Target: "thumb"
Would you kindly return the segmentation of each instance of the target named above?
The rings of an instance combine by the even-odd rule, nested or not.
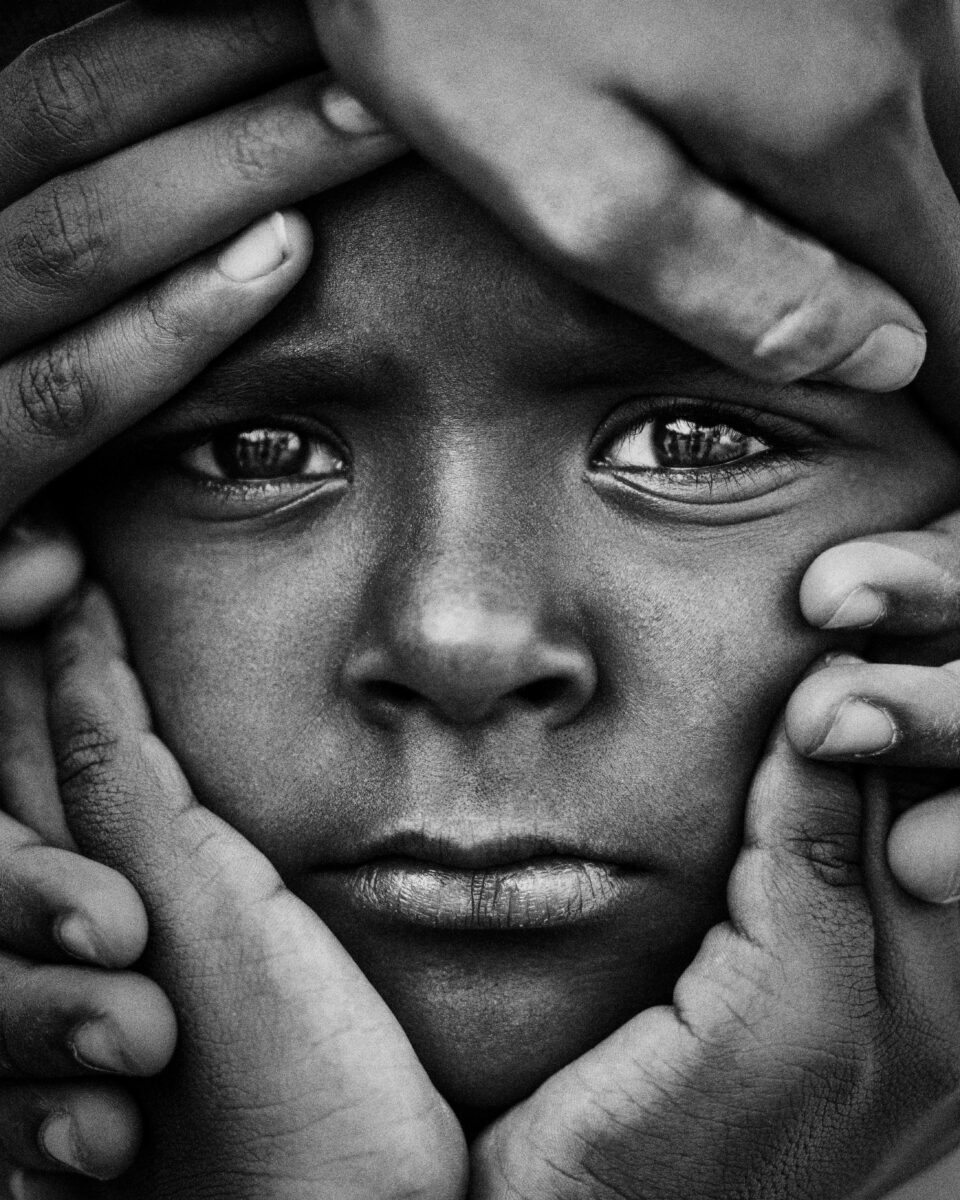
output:
[[[180,1019],[181,1038],[164,1099],[156,1099],[153,1152],[166,1155],[146,1162],[143,1196],[196,1193],[200,1182],[222,1176],[223,1195],[298,1200],[325,1190],[344,1198],[369,1196],[371,1164],[389,1163],[395,1178],[407,1182],[437,1169],[424,1156],[444,1165],[438,1139],[449,1132],[448,1116],[392,1014],[327,927],[286,888],[268,860],[229,825],[198,803],[177,763],[149,728],[147,709],[132,671],[122,658],[123,639],[104,593],[91,588],[56,626],[48,647],[51,725],[67,819],[81,849],[125,874],[142,895],[150,920],[149,966],[157,982],[166,988]],[[271,1168],[277,1171],[276,1193],[267,1186]]]
[[[843,948],[845,954],[872,937],[872,919],[863,876],[863,804],[857,779],[853,771],[804,759],[791,747],[781,718],[775,728],[753,780],[746,804],[743,848],[731,875],[727,899],[733,926],[752,943],[774,950],[787,946],[819,959]]]

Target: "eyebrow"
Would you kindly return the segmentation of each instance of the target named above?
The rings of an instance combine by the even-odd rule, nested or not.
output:
[[[374,385],[379,389],[401,382],[399,365],[388,355],[377,354],[346,338],[328,342],[271,344],[243,350],[218,360],[175,397],[132,429],[133,438],[157,436],[184,423],[214,424],[224,419],[226,409],[235,416],[262,414],[265,408],[283,408],[287,413],[307,415],[333,400],[356,408],[367,407],[374,401]]]

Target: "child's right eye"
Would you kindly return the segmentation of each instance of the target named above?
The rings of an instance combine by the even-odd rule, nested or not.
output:
[[[193,475],[226,483],[232,481],[246,483],[281,481],[285,479],[301,482],[311,482],[343,476],[346,470],[344,457],[329,439],[288,428],[259,426],[223,431],[203,442],[195,444],[179,454],[178,463]]]

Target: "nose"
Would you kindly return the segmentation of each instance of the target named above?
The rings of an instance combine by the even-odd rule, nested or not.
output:
[[[597,685],[596,663],[586,643],[576,632],[550,620],[539,604],[505,605],[492,596],[443,594],[430,591],[393,604],[379,604],[370,635],[361,639],[345,666],[344,683],[355,705],[380,724],[395,725],[411,712],[427,710],[440,721],[459,726],[475,726],[529,714],[545,726],[555,727],[571,722],[591,700]]]

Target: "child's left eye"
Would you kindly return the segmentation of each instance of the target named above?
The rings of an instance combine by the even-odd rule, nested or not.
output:
[[[601,466],[627,471],[689,471],[719,468],[769,451],[770,445],[758,437],[720,421],[683,416],[658,415],[635,423],[607,443],[597,461]]]
[[[198,476],[225,482],[265,482],[293,478],[299,481],[318,480],[341,476],[345,469],[344,459],[332,442],[316,435],[310,435],[291,429],[259,426],[222,432],[181,452],[178,458],[179,464]]]

